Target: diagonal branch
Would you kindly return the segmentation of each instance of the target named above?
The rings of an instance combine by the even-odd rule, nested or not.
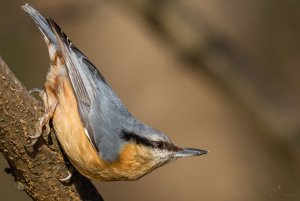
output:
[[[39,140],[33,152],[28,152],[23,145],[29,144],[28,135],[34,133],[34,128],[38,118],[41,114],[42,110],[41,104],[32,97],[25,88],[9,69],[0,56],[0,151],[5,157],[9,164],[19,190],[23,190],[34,200],[85,200],[94,201],[104,200],[90,181],[76,172],[73,176],[70,184],[63,184],[58,179],[67,176],[67,169],[62,153],[52,130],[51,135],[46,141]]]

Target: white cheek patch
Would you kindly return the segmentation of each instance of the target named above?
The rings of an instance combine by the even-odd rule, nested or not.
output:
[[[169,151],[165,150],[157,150],[157,148],[154,152],[154,155],[157,160],[155,160],[161,164],[164,164],[165,162],[170,160],[171,158],[171,153]]]

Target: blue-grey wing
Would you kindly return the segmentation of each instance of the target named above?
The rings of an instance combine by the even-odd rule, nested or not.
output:
[[[121,142],[120,136],[118,136],[121,127],[118,123],[122,124],[126,118],[131,116],[118,97],[110,87],[97,69],[78,48],[75,47],[55,22],[50,19],[48,19],[53,28],[56,33],[59,46],[63,55],[68,72],[72,85],[75,94],[78,102],[78,107],[81,119],[85,126],[88,137],[99,153],[101,153],[103,158],[109,161],[113,161],[117,159]]]

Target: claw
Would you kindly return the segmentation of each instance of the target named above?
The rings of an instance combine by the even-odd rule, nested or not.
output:
[[[72,165],[68,171],[68,176],[64,178],[58,179],[62,182],[69,183],[72,176],[75,170],[73,166]]]
[[[30,90],[29,91],[30,94],[37,92],[38,92],[40,96],[42,94],[45,93],[45,91],[41,89],[37,88],[34,88]]]

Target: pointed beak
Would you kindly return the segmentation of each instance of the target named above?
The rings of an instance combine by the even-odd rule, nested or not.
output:
[[[205,150],[196,149],[192,148],[183,148],[181,149],[177,152],[176,152],[174,156],[175,156],[175,158],[187,157],[201,155],[206,154],[209,152]]]

